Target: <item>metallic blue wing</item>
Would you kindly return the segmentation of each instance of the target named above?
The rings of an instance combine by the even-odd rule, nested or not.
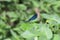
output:
[[[32,20],[35,20],[37,18],[37,14],[33,15],[28,21],[28,22]]]

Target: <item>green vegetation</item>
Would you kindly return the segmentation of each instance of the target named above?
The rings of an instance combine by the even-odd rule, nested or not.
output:
[[[60,0],[19,0],[21,1],[17,0],[8,0],[4,1],[0,1],[0,40],[60,40]],[[26,22],[25,21],[29,19],[31,16],[35,14],[34,9],[36,7],[38,7],[40,11],[40,19],[39,24],[36,19],[36,21]]]

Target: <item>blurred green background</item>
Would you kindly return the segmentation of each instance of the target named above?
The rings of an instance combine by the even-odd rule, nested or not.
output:
[[[60,0],[6,0],[4,1],[0,1],[0,40],[60,40]],[[40,11],[40,20],[38,24],[36,19],[36,21],[26,22],[25,21],[29,19],[31,16],[35,14],[33,9],[36,7],[38,7]]]

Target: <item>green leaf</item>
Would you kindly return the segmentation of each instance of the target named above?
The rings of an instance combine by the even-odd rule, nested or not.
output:
[[[8,17],[12,20],[9,20],[12,22],[16,20],[18,19],[16,18],[20,17],[14,12],[7,12]]]
[[[52,3],[57,0],[43,0],[44,2],[48,2]]]
[[[6,22],[7,18],[6,17],[6,12],[4,11],[1,15],[1,17],[0,18]]]
[[[48,40],[45,35],[41,34],[41,37],[40,35],[39,40]]]
[[[0,21],[0,28],[5,28],[6,24],[1,20]],[[2,24],[3,24],[3,25],[2,26]]]
[[[25,38],[30,38],[34,37],[34,34],[27,30],[27,31],[24,32],[20,35]]]
[[[14,39],[19,40],[20,40],[19,36],[12,30],[10,30],[11,33]]]
[[[51,39],[53,34],[52,33],[51,29],[49,29],[48,25],[44,24],[39,26],[42,26],[40,27],[40,31],[42,34],[40,35],[45,35],[48,40],[50,40]]]
[[[53,40],[60,40],[60,35],[58,34],[54,34],[54,36]]]
[[[35,1],[32,1],[33,7],[39,7],[39,3]]]
[[[56,14],[49,14],[51,15],[45,14],[41,14],[42,17],[46,19],[53,20],[60,24],[60,19],[58,15]]]
[[[17,9],[22,10],[26,10],[26,6],[23,4],[17,4]]]
[[[30,30],[33,26],[33,24],[31,23],[22,23],[20,27],[22,30]]]
[[[5,38],[7,39],[3,39],[6,40],[12,40],[9,38]]]
[[[15,12],[11,11],[13,12],[7,12],[7,15],[12,18],[17,18],[18,16]]]

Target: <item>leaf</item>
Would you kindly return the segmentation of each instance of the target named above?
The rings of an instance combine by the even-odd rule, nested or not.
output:
[[[12,30],[10,30],[11,33],[14,39],[19,40],[20,40],[19,36]]]
[[[1,15],[1,17],[0,18],[6,22],[7,18],[6,17],[6,12],[4,11]]]
[[[22,10],[26,10],[26,6],[23,4],[17,4],[17,9]]]
[[[17,18],[18,16],[15,12],[11,11],[13,12],[7,12],[7,15],[12,18]]]
[[[11,2],[11,0],[0,0],[3,1]]]
[[[5,28],[6,24],[0,19],[0,28]],[[3,25],[2,26],[2,24],[3,24]]]
[[[39,7],[39,3],[35,1],[32,1],[33,7]]]
[[[25,38],[30,38],[34,37],[34,34],[27,30],[20,35]]]
[[[33,24],[31,23],[22,23],[20,27],[22,30],[30,30],[33,26]]]
[[[7,12],[8,17],[12,20],[9,20],[12,22],[16,20],[18,19],[16,18],[20,17],[14,12]]]
[[[54,34],[54,36],[53,40],[60,40],[60,35],[58,34]]]
[[[45,2],[46,1],[47,2],[51,2],[51,3],[57,0],[42,0]]]
[[[41,34],[41,37],[40,35],[39,40],[48,40],[45,35]]]
[[[46,19],[53,20],[60,24],[60,19],[58,15],[56,14],[50,15],[46,14],[42,14],[41,16]]]
[[[18,2],[20,0],[13,0],[14,2]]]
[[[50,40],[52,37],[52,33],[51,29],[49,29],[48,25],[44,24],[43,25],[39,25],[41,26],[40,29],[40,33],[43,33],[40,35],[45,35],[48,40]]]
[[[9,38],[5,39],[3,40],[12,40]]]

